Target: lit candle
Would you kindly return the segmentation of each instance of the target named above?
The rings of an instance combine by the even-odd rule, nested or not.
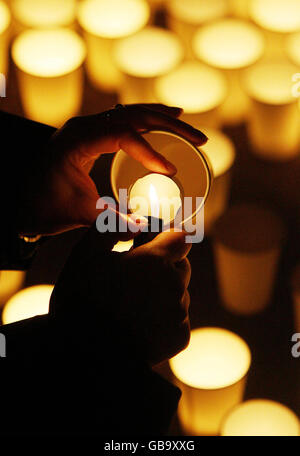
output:
[[[294,313],[294,327],[297,333],[300,333],[300,262],[295,268],[293,271],[291,284],[292,294]]]
[[[236,314],[249,315],[263,311],[270,302],[279,259],[285,235],[285,231],[282,221],[270,210],[251,204],[241,204],[232,207],[217,220],[213,228],[214,244],[214,252],[219,290],[223,305],[228,310]]]
[[[230,412],[222,424],[221,432],[221,436],[300,436],[300,423],[298,418],[294,412],[282,404],[274,401],[263,399],[253,399],[245,402],[237,406]]]
[[[218,126],[220,122],[219,115],[220,107],[224,100],[227,94],[227,83],[226,79],[221,72],[195,61],[185,61],[171,72],[157,79],[154,84],[155,96],[158,102],[168,105],[174,106],[178,106],[184,109],[183,115],[181,116],[183,120],[197,128],[201,125]]]
[[[21,31],[25,28],[47,28],[64,26],[68,26],[74,23],[76,14],[76,0],[12,0],[11,5],[14,18],[17,22],[17,31]]]
[[[286,39],[285,44],[285,49],[288,56],[292,62],[300,68],[300,32],[296,33],[294,33],[289,35]]]
[[[182,391],[182,395],[178,410],[179,419],[185,434],[192,435],[218,435],[221,422],[225,414],[234,406],[241,402],[245,388],[246,376],[251,364],[251,355],[249,347],[244,340],[237,335],[225,329],[205,327],[191,331],[191,339],[188,347],[169,361],[172,372],[179,381],[179,385]]]
[[[133,239],[126,241],[120,241],[116,243],[112,250],[112,251],[122,253],[122,252],[126,252],[130,250],[133,246],[133,244],[134,242]]]
[[[241,20],[228,18],[214,22],[199,29],[194,36],[193,45],[194,52],[198,59],[215,68],[223,70],[228,78],[229,88],[229,93],[222,107],[222,114],[224,123],[229,124],[235,124],[244,120],[248,110],[248,100],[246,95],[242,89],[240,82],[241,71],[257,62],[262,56],[264,52],[264,39],[259,29],[250,23]]]
[[[273,160],[287,160],[292,158],[299,154],[300,142],[300,113],[298,107],[297,98],[294,96],[292,88],[293,84],[293,75],[299,71],[297,67],[285,60],[272,60],[270,61],[264,61],[249,69],[245,73],[243,79],[244,88],[251,100],[251,108],[249,116],[248,128],[250,139],[252,143],[254,153],[266,159]]]
[[[49,311],[49,303],[51,294],[54,287],[51,285],[38,285],[23,289],[17,293],[8,301],[3,310],[2,319],[3,324],[7,324],[33,317],[37,315],[47,314]]]
[[[121,83],[121,75],[114,62],[112,56],[112,48],[115,42],[119,39],[128,36],[137,32],[145,26],[149,19],[150,12],[149,7],[145,0],[84,0],[79,4],[78,11],[78,21],[83,30],[88,52],[87,55],[86,67],[89,78],[96,88],[110,92],[117,90]]]
[[[267,46],[266,47],[266,52],[269,57],[282,57],[284,53],[284,37],[288,34],[300,30],[300,0],[251,0],[249,6],[249,13],[250,17],[257,25],[261,27],[265,34]]]
[[[213,176],[212,187],[204,207],[205,235],[209,234],[210,230],[216,219],[224,213],[227,207],[231,181],[231,173],[236,154],[234,145],[230,139],[222,132],[211,128],[201,127],[201,131],[205,133],[209,140],[201,149],[206,155],[211,165]]]
[[[179,64],[183,57],[183,48],[178,38],[171,32],[158,27],[148,27],[132,36],[121,40],[116,43],[114,50],[114,55],[115,61],[118,67],[123,74],[123,81],[120,93],[120,99],[121,103],[137,103],[151,102],[156,101],[153,92],[153,85],[155,78],[167,73],[171,71]]]
[[[12,48],[12,57],[18,69],[18,80],[23,108],[27,117],[37,121],[59,127],[69,118],[77,114],[81,107],[83,84],[82,64],[86,53],[83,40],[73,31],[66,29],[52,29],[50,30],[29,30],[22,33],[15,39]]]
[[[208,22],[221,18],[227,15],[228,11],[228,0],[211,0],[207,1],[191,0],[171,0],[166,4],[167,10],[167,21],[168,27],[176,33],[181,39],[185,46],[188,58],[193,56],[191,45],[191,41],[197,28]]]
[[[9,33],[9,28],[11,21],[11,17],[10,12],[8,8],[4,2],[0,1],[0,73],[6,75],[7,71],[7,55],[8,51]]]
[[[8,301],[8,299],[20,289],[24,281],[26,275],[25,271],[13,270],[2,270],[0,273],[0,308]]]

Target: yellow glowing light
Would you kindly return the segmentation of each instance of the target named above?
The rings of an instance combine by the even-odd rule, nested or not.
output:
[[[133,246],[133,244],[134,242],[133,239],[126,241],[120,241],[113,247],[112,251],[118,252],[120,253],[129,251]]]
[[[227,69],[232,69],[243,68],[252,64],[258,60],[263,55],[264,49],[264,40],[262,35],[256,27],[248,22],[236,19],[223,19],[204,26],[197,31],[194,37],[193,44],[193,48],[195,53],[198,58],[208,64],[218,68]]]
[[[220,131],[213,129],[204,127],[200,129],[205,133],[209,140],[204,146],[201,146],[201,150],[205,153],[209,160],[212,166],[213,174],[215,178],[223,174],[230,169],[233,164],[236,155],[234,146],[231,140],[224,134]]]
[[[10,23],[11,19],[10,11],[9,10],[6,4],[1,1],[0,2],[0,34],[4,32],[8,27]]]
[[[249,13],[251,18],[260,26],[265,29],[276,32],[281,32],[283,33],[296,31],[300,29],[300,0],[250,0]]]
[[[2,317],[3,324],[7,324],[33,317],[37,315],[47,314],[49,311],[49,303],[51,294],[54,287],[51,285],[39,285],[27,288],[20,291],[11,298],[4,307]]]
[[[150,12],[149,5],[143,0],[85,0],[80,3],[78,10],[78,19],[80,24],[85,30],[94,35],[109,38],[118,38],[127,36],[136,32],[145,26],[149,18]]]
[[[160,102],[169,105],[179,106],[187,113],[195,113],[208,111],[220,105],[226,96],[227,92],[227,83],[225,78],[221,73],[198,62],[194,61],[186,61],[171,72],[157,79],[155,86],[155,93]]]
[[[292,34],[287,38],[286,45],[286,50],[289,57],[295,65],[299,66],[300,68],[300,32]],[[298,69],[298,74],[300,70],[300,69]]]
[[[292,76],[299,71],[295,65],[291,64],[285,60],[271,60],[269,61],[264,61],[247,70],[243,79],[244,85],[248,95],[254,99],[266,104],[275,105],[279,105],[296,102],[292,89]]]
[[[227,330],[219,328],[201,328],[192,331],[190,343],[188,347],[170,360],[170,365],[173,372],[180,381],[194,388],[198,388],[210,390],[215,389],[224,388],[237,382],[245,376],[250,366],[251,358],[251,354],[248,346],[239,336]]]
[[[73,31],[66,29],[54,29],[52,30],[29,30],[24,32],[17,37],[13,44],[12,51],[12,55],[15,63],[21,70],[32,75],[42,77],[52,77],[61,76],[77,69],[83,62],[86,52],[83,40]]]
[[[0,273],[0,304],[4,303],[15,293],[20,289],[24,280],[26,274],[24,271],[14,270],[2,270]]]
[[[300,436],[300,425],[298,417],[288,408],[280,403],[269,400],[256,399],[247,401],[236,407],[229,414],[225,420],[222,427],[221,435],[226,436]]]
[[[76,14],[76,0],[13,0],[12,5],[12,9],[14,16],[19,22],[28,27],[48,27],[65,26],[74,22]]]
[[[134,35],[121,40],[116,44],[114,52],[115,60],[119,68],[126,74],[138,77],[153,77],[162,75],[170,71],[180,62],[183,57],[183,48],[178,38],[172,32],[156,27],[147,27]]]
[[[197,25],[206,22],[225,16],[228,12],[228,4],[227,0],[211,0],[207,1],[191,0],[171,0],[168,4],[168,13],[184,22]]]

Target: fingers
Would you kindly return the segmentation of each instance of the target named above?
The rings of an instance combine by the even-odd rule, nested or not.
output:
[[[190,243],[186,243],[186,233],[182,231],[172,231],[168,232],[163,232],[159,234],[154,239],[154,240],[139,248],[145,248],[152,252],[165,257],[169,261],[175,263],[182,261],[188,254],[190,250],[192,245]]]
[[[177,107],[172,107],[168,106],[158,103],[145,103],[143,104],[137,104],[125,105],[128,107],[135,108],[133,109],[138,109],[142,107],[146,109],[149,109],[153,111],[161,112],[172,117],[178,118],[182,113],[184,109]]]
[[[188,288],[191,277],[191,266],[189,260],[186,258],[183,259],[183,260],[175,264],[174,266],[178,274],[180,279],[183,284],[184,288]]]

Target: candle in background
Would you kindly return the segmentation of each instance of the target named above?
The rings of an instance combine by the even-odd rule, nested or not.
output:
[[[296,33],[294,33],[289,35],[286,40],[285,43],[285,50],[287,55],[293,64],[297,66],[298,68],[297,77],[293,82],[296,84],[298,81],[297,90],[295,90],[295,96],[300,97],[300,89],[299,84],[300,78],[299,73],[300,75],[300,32]]]
[[[248,130],[254,153],[262,158],[275,161],[291,159],[299,154],[300,148],[300,113],[298,107],[298,101],[293,92],[293,75],[299,71],[297,67],[285,60],[277,60],[264,61],[247,70],[243,77],[243,85],[251,100],[251,108],[249,116]]]
[[[7,73],[8,48],[9,40],[9,28],[11,21],[11,17],[9,9],[3,1],[0,1],[0,73],[6,75]],[[0,85],[1,93],[3,93],[2,87]]]
[[[123,39],[117,42],[114,49],[114,55],[115,61],[119,69],[123,74],[122,86],[120,92],[120,102],[125,104],[132,103],[142,103],[155,101],[153,91],[153,85],[155,78],[170,72],[179,64],[183,57],[183,49],[181,43],[175,34],[171,32],[158,27],[146,27],[141,31],[132,36]]]
[[[293,411],[282,404],[274,401],[263,399],[253,399],[245,402],[235,407],[228,415],[224,421],[221,428],[221,435],[225,436],[300,436],[300,423],[298,418]]]
[[[300,30],[300,0],[250,0],[249,7],[249,17],[263,30],[266,40],[266,55],[269,57],[282,57],[284,54],[284,40],[287,34]]]
[[[283,241],[285,237],[285,231],[282,221],[271,211],[253,204],[240,204],[232,207],[216,221],[213,230],[214,253],[219,290],[223,305],[228,310],[236,314],[249,315],[263,311],[269,303],[271,298]]]
[[[51,285],[38,285],[23,289],[14,295],[6,304],[3,310],[2,319],[3,324],[7,324],[33,317],[37,315],[47,314],[49,311],[49,303],[51,294],[54,287]]]
[[[244,120],[248,111],[248,100],[246,95],[242,89],[240,81],[241,70],[250,67],[261,58],[264,52],[264,39],[259,29],[250,23],[241,20],[228,18],[211,23],[199,29],[194,36],[193,45],[194,52],[198,59],[213,67],[224,71],[228,79],[229,87],[229,93],[222,107],[222,115],[224,124],[236,124]]]
[[[58,28],[49,30],[29,30],[22,33],[13,41],[12,52],[12,57],[18,69],[18,80],[21,99],[25,115],[31,119],[47,124],[59,127],[69,118],[77,114],[81,108],[83,85],[83,78],[82,65],[86,52],[84,43],[80,36],[71,30]]]
[[[171,0],[166,4],[167,14],[167,21],[168,27],[176,33],[180,37],[186,48],[187,57],[191,58],[193,54],[191,43],[194,34],[198,27],[210,21],[224,17],[228,12],[228,0],[211,0],[207,1],[191,0]]]
[[[158,102],[168,105],[174,106],[178,106],[184,109],[181,119],[197,128],[201,125],[206,125],[214,127],[218,126],[220,122],[219,115],[219,109],[227,94],[227,83],[226,79],[221,72],[195,61],[185,61],[171,72],[158,78],[154,84],[155,97]]]
[[[229,196],[232,173],[232,169],[235,160],[236,154],[234,145],[230,139],[222,132],[212,128],[201,127],[200,129],[204,132],[209,139],[207,143],[203,146],[201,146],[201,150],[205,153],[210,162],[213,175],[211,190],[204,207],[205,235],[209,234],[210,230],[216,219],[224,213],[227,208]]]
[[[13,270],[2,270],[0,273],[0,308],[8,301],[8,299],[20,289],[24,281],[26,273],[25,271]]]
[[[78,11],[78,21],[83,30],[84,35],[87,46],[87,52],[86,69],[90,80],[96,88],[109,92],[113,92],[117,90],[121,83],[121,75],[114,62],[112,56],[112,47],[117,40],[135,33],[144,27],[149,19],[150,11],[149,6],[145,0],[84,0],[79,4]]]
[[[184,433],[190,435],[218,435],[221,422],[225,414],[234,406],[242,401],[246,381],[246,377],[251,361],[251,352],[245,341],[237,335],[225,329],[209,327],[192,330],[190,342],[188,347],[169,361],[171,370],[178,380],[182,395],[178,409],[179,419]]]
[[[252,0],[228,0],[229,2],[229,9],[231,14],[236,17],[240,18],[247,19],[249,15],[249,2]]]
[[[294,313],[294,327],[297,333],[300,333],[300,263],[298,263],[294,269],[292,274],[291,287],[293,303]]]
[[[133,246],[133,242],[134,243],[133,239],[131,239],[127,241],[120,241],[115,244],[112,250],[112,251],[122,253],[122,252],[126,252],[130,250]]]

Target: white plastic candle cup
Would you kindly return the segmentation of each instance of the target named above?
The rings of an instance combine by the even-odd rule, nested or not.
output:
[[[251,362],[251,352],[245,341],[237,335],[225,329],[210,327],[206,327],[192,330],[190,342],[188,347],[169,361],[171,369],[177,380],[178,385],[182,391],[182,395],[178,409],[178,416],[184,433],[188,435],[215,435],[219,433],[221,421],[228,411],[242,401],[247,375]]]
[[[8,48],[9,38],[9,28],[11,21],[11,17],[10,12],[6,4],[2,1],[0,1],[0,74],[4,75],[4,78],[7,73]],[[5,80],[0,80],[0,86],[2,96],[5,89],[5,87],[2,87],[2,83],[5,84]]]
[[[249,4],[249,15],[253,22],[261,28],[266,38],[266,57],[284,57],[284,39],[289,34],[300,30],[300,0],[251,0]]]
[[[0,307],[2,307],[8,300],[14,294],[20,289],[24,281],[26,273],[25,271],[13,270],[2,270],[0,273]]]
[[[293,92],[293,75],[298,72],[298,68],[286,60],[277,60],[264,61],[245,71],[243,78],[243,85],[251,100],[251,107],[249,115],[248,131],[253,148],[253,153],[265,159],[273,161],[280,161],[292,159],[299,154],[300,148],[300,112],[298,108],[298,100]]]
[[[182,227],[191,233],[197,214],[201,211],[209,193],[211,182],[211,170],[205,156],[194,146],[184,139],[178,136],[167,132],[159,131],[153,131],[142,136],[152,145],[152,147],[167,159],[173,163],[177,169],[176,175],[171,178],[160,174],[152,173],[141,164],[121,150],[115,156],[112,164],[111,173],[111,184],[115,198],[119,203],[119,192],[121,189],[126,191],[129,198],[136,196],[147,197],[148,193],[148,186],[152,183],[159,202],[156,213],[152,212],[156,209],[149,205],[151,213],[137,213],[143,216],[150,216],[158,218],[161,216],[161,207],[162,197],[177,196],[181,198],[181,211],[178,212],[181,217],[177,225],[178,218],[174,221],[170,216],[168,221],[166,214],[163,218],[164,223],[173,222],[174,226]],[[142,184],[144,179],[151,179],[145,183],[144,187]],[[141,188],[136,187],[138,182]],[[132,192],[135,186],[134,196]],[[183,199],[189,197],[189,201]]]
[[[234,144],[232,142],[225,134],[220,131],[213,129],[204,127],[200,127],[200,130],[204,132],[209,139],[208,142],[200,148],[206,155],[210,162],[213,175],[213,180],[210,192],[204,207],[205,235],[209,234],[216,219],[224,213],[227,208],[231,183],[232,171],[236,155]]]
[[[213,20],[221,18],[227,15],[229,9],[227,0],[211,0],[207,1],[191,0],[171,0],[166,4],[167,14],[167,21],[168,27],[178,35],[184,44],[186,51],[187,58],[193,58],[193,51],[191,45],[192,40],[197,28]]]
[[[263,311],[270,301],[282,246],[285,235],[285,231],[282,221],[270,210],[251,204],[241,204],[232,207],[216,221],[213,228],[214,246],[214,252],[219,290],[223,305],[228,310],[236,314],[249,315]]]
[[[245,402],[235,407],[228,414],[224,420],[221,427],[221,436],[299,436],[300,436],[300,423],[298,418],[294,412],[282,404],[274,401],[263,399],[253,399]]]
[[[159,103],[161,103],[172,106],[178,106],[184,109],[184,113],[180,118],[198,129],[200,125],[206,125],[212,127],[217,127],[220,123],[220,108],[227,94],[227,81],[223,74],[219,71],[202,64],[196,61],[185,61],[172,71],[164,76],[157,78],[154,85],[155,97]]]
[[[26,116],[31,119],[47,124],[59,127],[69,118],[77,114],[81,108],[83,85],[83,78],[82,65],[86,52],[83,40],[74,32],[68,29],[58,29],[47,30],[29,30],[22,33],[15,39],[12,48],[12,56],[18,70],[18,80],[23,108]]]
[[[125,38],[117,42],[114,48],[114,58],[117,66],[122,73],[123,77],[120,92],[120,102],[124,104],[154,102],[155,100],[153,84],[156,78],[172,71],[181,61],[183,57],[183,48],[180,41],[175,34],[167,30],[157,27],[147,27],[131,37]]]
[[[38,285],[23,289],[14,295],[6,304],[3,310],[2,319],[3,324],[7,324],[40,315],[47,314],[49,311],[49,307],[50,297],[54,287],[51,285]]]
[[[193,40],[193,47],[196,58],[213,67],[224,71],[227,77],[229,85],[229,90],[228,95],[222,106],[222,116],[224,124],[236,124],[242,122],[248,113],[249,101],[241,86],[240,78],[242,70],[250,67],[260,59],[264,52],[264,41],[263,36],[257,27],[248,22],[236,19],[229,18],[217,21],[200,28],[196,33]]]
[[[292,294],[294,313],[294,326],[297,333],[300,333],[300,262],[295,268],[292,275],[292,279],[291,284]]]
[[[86,67],[88,76],[93,85],[100,90],[110,92],[114,92],[118,90],[122,79],[121,74],[114,62],[112,54],[115,42],[120,39],[136,33],[144,27],[149,19],[150,11],[149,6],[145,0],[84,0],[79,4],[78,11],[78,21],[83,30],[84,35],[87,46],[87,54]]]

